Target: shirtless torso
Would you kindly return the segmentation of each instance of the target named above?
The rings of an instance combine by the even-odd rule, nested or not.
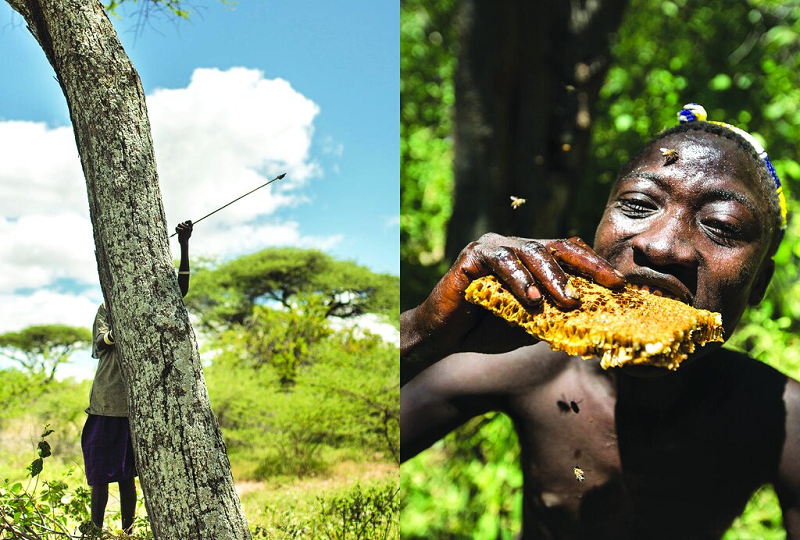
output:
[[[422,305],[401,314],[401,454],[407,460],[471,417],[498,410],[512,418],[520,442],[524,489],[523,525],[525,538],[719,538],[746,504],[755,488],[773,482],[779,497],[788,538],[800,539],[800,384],[765,365],[738,353],[706,346],[674,372],[633,366],[602,371],[597,360],[586,361],[550,351],[546,344],[531,345],[529,336],[465,301],[464,291],[472,279],[493,273],[524,305],[537,306],[544,294],[566,311],[581,301],[570,295],[565,267],[612,289],[627,281],[721,314],[727,337],[735,329],[747,305],[759,304],[772,276],[778,239],[775,196],[760,157],[743,151],[747,144],[699,126],[670,131],[648,147],[625,168],[613,187],[592,248],[579,239],[537,240],[488,234],[465,248]],[[676,149],[680,159],[665,161],[660,148]],[[586,479],[578,482],[573,468],[578,464]]]
[[[679,538],[691,531],[691,538],[719,538],[742,511],[753,491],[765,483],[774,483],[787,504],[790,497],[787,482],[794,447],[798,445],[800,385],[762,363],[723,348],[693,364],[688,372],[665,375],[677,379],[673,388],[665,390],[662,380],[656,388],[648,379],[627,375],[619,370],[603,371],[596,360],[586,361],[550,350],[544,343],[497,355],[462,353],[445,358],[403,387],[403,449],[412,455],[470,417],[497,409],[513,419],[521,447],[521,465],[524,477],[523,530],[524,538]],[[578,464],[586,479],[578,482],[573,469]],[[785,400],[796,405],[787,411]],[[574,401],[578,410],[565,406]]]

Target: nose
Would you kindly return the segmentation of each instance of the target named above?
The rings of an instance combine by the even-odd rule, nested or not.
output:
[[[665,214],[659,219],[651,222],[649,228],[634,237],[632,244],[634,255],[644,256],[652,265],[661,267],[670,266],[678,266],[692,269],[697,263],[697,253],[689,238],[689,226],[686,216]]]

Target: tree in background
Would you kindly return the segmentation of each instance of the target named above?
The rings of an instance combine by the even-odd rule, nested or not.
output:
[[[92,334],[89,329],[64,325],[37,325],[28,327],[17,332],[8,332],[0,335],[0,354],[20,364],[29,374],[42,377],[45,384],[53,380],[57,367],[64,363],[75,349],[91,346]]]
[[[128,389],[131,428],[137,467],[153,532],[155,538],[250,538],[249,532],[233,482],[226,450],[216,419],[211,410],[193,331],[178,287],[169,246],[144,92],[139,78],[99,0],[7,0],[11,7],[21,14],[45,54],[66,97],[87,188],[100,281]],[[164,0],[164,6],[180,16],[181,0]]]
[[[775,258],[777,271],[764,302],[748,311],[727,346],[739,348],[797,378],[800,373],[800,220],[791,217],[800,210],[795,194],[800,193],[800,164],[797,160],[800,131],[800,5],[773,0],[751,0],[735,3],[718,0],[630,0],[618,29],[606,26],[611,61],[597,91],[597,104],[589,108],[590,122],[587,146],[571,144],[568,152],[558,159],[583,159],[580,176],[565,179],[569,205],[553,200],[560,212],[551,224],[519,218],[532,201],[521,192],[492,197],[489,177],[472,189],[470,204],[484,207],[470,219],[504,212],[505,219],[522,226],[511,233],[534,238],[578,234],[591,243],[611,183],[624,162],[656,133],[677,123],[676,113],[686,102],[702,102],[712,118],[745,128],[763,141],[789,195],[790,226]],[[454,227],[444,226],[462,203],[453,173],[461,165],[452,150],[488,157],[481,145],[471,149],[457,128],[461,107],[479,107],[470,113],[481,119],[485,101],[460,103],[462,94],[454,90],[469,37],[458,18],[464,9],[474,9],[468,0],[402,0],[401,5],[401,212],[402,309],[411,308],[421,302],[450,263],[455,252],[485,231],[507,232],[486,217],[480,230],[470,227],[472,237],[455,242]],[[502,417],[470,421],[458,434],[403,466],[403,538],[436,537],[461,534],[495,538],[518,528],[521,480],[516,462],[519,454],[509,421]],[[746,513],[735,522],[730,534],[751,537],[774,535],[781,528],[780,511],[771,488],[758,491]],[[510,75],[500,72],[486,81],[489,106],[503,108],[490,101],[524,100],[535,93],[511,95],[493,90],[505,88]],[[507,27],[493,28],[489,22],[500,17],[488,15],[479,21],[481,37],[492,36],[502,48]],[[554,127],[547,118],[521,115],[511,119],[520,123]],[[510,194],[528,199],[518,211],[510,209]],[[489,70],[506,65],[499,54],[484,61],[499,64],[478,69]],[[539,191],[543,176],[531,174],[524,179]],[[575,107],[564,112],[576,126],[580,121],[580,111]],[[522,165],[506,162],[497,166],[511,172]],[[507,160],[531,160],[531,155],[505,155]],[[562,46],[574,36],[564,32],[556,38]],[[529,35],[522,42],[534,44],[539,36]],[[589,2],[570,2],[563,5],[591,6]],[[542,8],[540,18],[552,17]]]
[[[441,0],[437,2],[422,0],[405,0],[401,3],[400,82],[400,158],[401,162],[400,201],[400,255],[402,282],[400,307],[405,310],[418,304],[440,274],[438,267],[444,258],[446,224],[452,212],[453,155],[452,120],[451,110],[455,100],[453,76],[458,45],[458,35],[456,29],[458,0]]]
[[[230,339],[228,332],[212,344],[213,361],[207,372],[215,409],[232,453],[238,461],[255,462],[253,475],[257,478],[287,475],[313,476],[324,472],[331,461],[339,461],[348,454],[354,456],[349,459],[382,461],[388,457],[397,462],[399,458],[399,357],[397,347],[383,342],[380,338],[359,336],[348,330],[337,330],[308,346],[306,361],[296,369],[291,386],[284,384],[283,366],[272,363],[254,363],[246,345],[240,340]]]
[[[409,1],[403,4],[402,38],[412,40],[402,46],[405,56],[401,63],[401,197],[409,196],[402,203],[401,241],[421,244],[416,253],[403,249],[402,259],[414,281],[419,266],[444,259],[451,262],[464,246],[487,231],[528,237],[533,230],[542,238],[564,237],[569,232],[568,219],[580,180],[584,179],[598,94],[610,64],[609,42],[622,17],[625,0],[532,3],[521,1],[493,4],[473,0],[430,2]],[[412,217],[421,209],[434,225],[446,224],[446,239],[443,243],[440,230],[428,231]],[[449,166],[452,143],[445,140],[451,121],[454,141],[452,190],[447,190],[447,174],[442,170]],[[420,282],[419,289],[404,290],[404,307],[411,307],[421,300],[424,288]],[[511,196],[523,198],[528,202],[512,213]],[[452,199],[452,206],[439,198]],[[433,70],[426,68],[440,60]]]
[[[283,386],[293,386],[299,367],[309,362],[309,347],[330,335],[328,320],[332,318],[349,319],[370,313],[383,316],[397,327],[399,322],[398,276],[379,274],[349,261],[339,261],[319,251],[295,248],[270,248],[217,265],[195,271],[192,288],[186,299],[187,306],[200,315],[200,324],[213,335],[219,344],[235,344],[246,354],[242,361],[253,366],[270,365],[279,371]]]
[[[319,251],[296,248],[270,248],[215,266],[195,271],[190,292],[186,299],[187,306],[202,315],[201,322],[207,328],[229,327],[234,324],[243,324],[252,317],[257,304],[277,306],[288,310],[328,317],[350,318],[368,313],[385,315],[397,326],[399,319],[398,289],[399,277],[388,274],[377,274],[364,267],[348,261],[338,261]]]
[[[212,364],[208,371],[215,409],[233,452],[258,456],[257,477],[287,474],[311,475],[324,469],[323,449],[361,448],[389,456],[399,463],[399,360],[396,347],[346,324],[362,314],[379,314],[397,326],[399,316],[397,276],[378,274],[347,261],[340,261],[313,249],[271,248],[196,272],[194,285],[187,299],[205,331]]]
[[[254,538],[301,538],[323,536],[365,538],[397,536],[369,532],[374,524],[391,521],[396,529],[399,525],[399,357],[397,345],[349,324],[359,320],[327,316],[329,295],[304,292],[295,294],[288,307],[277,301],[254,301],[242,324],[203,323],[203,318],[216,316],[213,310],[194,312],[204,330],[202,342],[206,345],[204,376],[237,480],[252,486],[243,496]],[[73,468],[76,459],[80,461],[80,432],[90,381],[56,380],[45,388],[35,378],[18,369],[0,370],[0,443],[0,470],[22,471],[27,453],[8,446],[8,427],[50,424],[57,429],[52,442],[57,463]],[[44,493],[48,505],[70,515],[65,527],[74,529],[82,521],[89,522],[87,497],[57,496],[54,500]],[[365,494],[379,488],[385,492],[385,504],[367,505],[365,501],[353,497],[344,516],[343,507],[333,509],[331,493],[363,489]],[[397,321],[397,279],[385,293],[393,295],[394,312],[388,319]],[[305,270],[287,257],[284,278]],[[73,493],[87,493],[78,470],[68,483],[79,482]],[[29,517],[36,525],[43,525],[40,510],[31,504]],[[19,501],[23,495],[7,493],[16,480],[12,472],[11,481],[5,483],[7,499]],[[362,268],[365,279],[380,282],[384,277]],[[222,290],[216,295],[208,279],[203,296],[224,297]],[[48,480],[50,485],[68,487],[66,482]],[[83,504],[85,517],[73,510]],[[146,537],[150,531],[140,530],[137,536]],[[280,266],[269,266],[274,274]],[[336,267],[340,261],[329,260]]]
[[[598,94],[610,64],[609,37],[619,26],[626,0],[598,0],[591,2],[564,2],[560,0],[533,3],[523,0],[495,3],[472,0],[461,0],[459,50],[455,73],[455,138],[453,212],[448,224],[445,257],[453,261],[463,247],[487,231],[508,235],[524,236],[535,230],[538,238],[554,238],[569,235],[566,217],[572,209],[579,181],[586,176],[587,159]],[[522,197],[528,202],[512,212],[510,196]]]

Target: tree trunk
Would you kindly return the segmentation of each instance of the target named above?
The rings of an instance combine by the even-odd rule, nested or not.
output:
[[[592,117],[600,88],[609,65],[609,39],[620,23],[627,0],[562,0],[489,2],[485,0],[463,0],[460,16],[461,46],[455,78],[455,190],[453,215],[448,225],[446,257],[452,261],[464,246],[486,232],[541,238],[562,237],[576,232],[567,217],[578,185],[586,171],[591,133]],[[524,198],[527,202],[516,210],[511,207],[511,196]]]
[[[131,426],[138,470],[155,538],[249,539],[250,535],[232,479],[224,442],[210,406],[195,339],[179,290],[169,246],[144,95],[139,77],[121,46],[114,29],[98,0],[7,0],[24,17],[54,69],[66,97],[87,186],[100,280],[113,328],[128,389]]]

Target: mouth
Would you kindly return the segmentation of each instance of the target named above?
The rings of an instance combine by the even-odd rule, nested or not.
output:
[[[661,274],[649,269],[641,268],[629,273],[625,275],[626,279],[634,288],[648,292],[657,296],[665,297],[680,301],[691,306],[694,304],[694,296],[686,286],[678,279],[674,276],[667,274]]]

